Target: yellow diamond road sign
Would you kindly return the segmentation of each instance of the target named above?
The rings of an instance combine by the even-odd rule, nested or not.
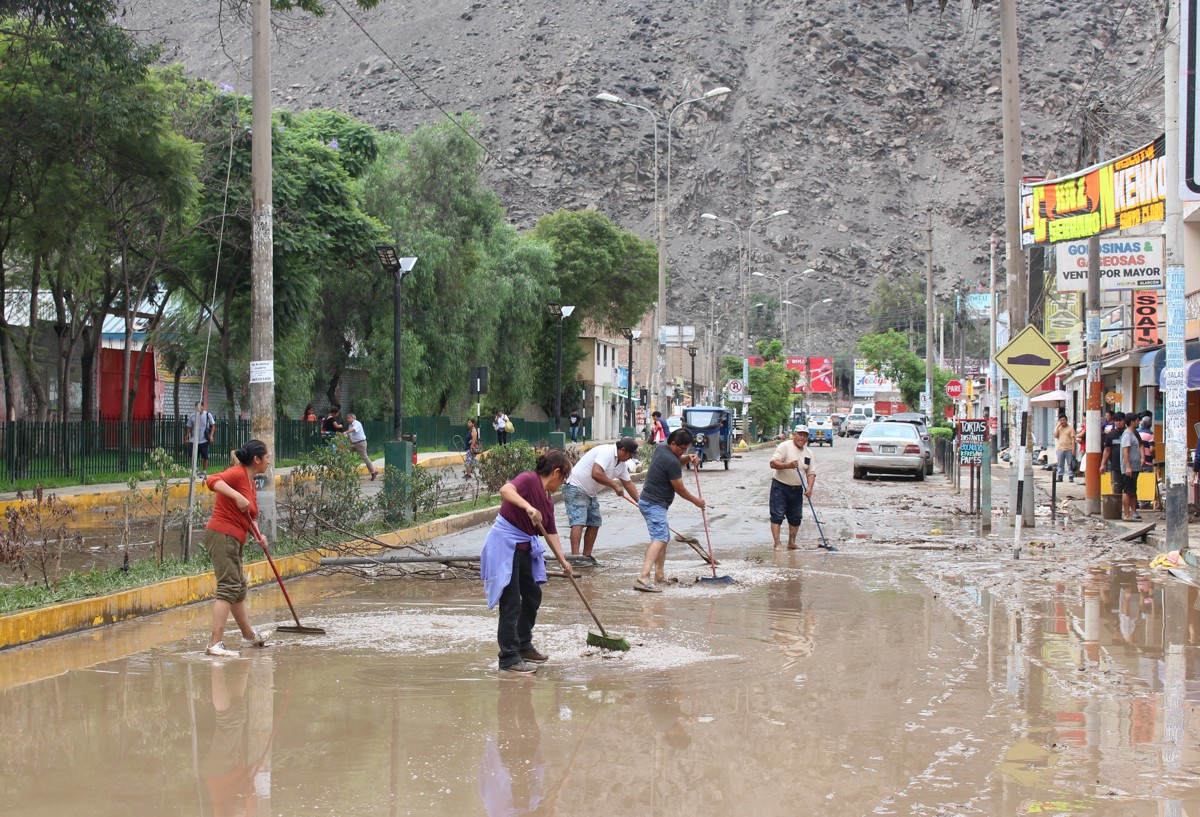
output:
[[[1060,354],[1033,325],[1028,325],[996,354],[995,361],[1025,394],[1030,394],[1045,380],[1065,365],[1066,361]]]

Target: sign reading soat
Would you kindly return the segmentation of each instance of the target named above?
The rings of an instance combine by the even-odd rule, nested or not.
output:
[[[1149,347],[1156,346],[1160,343],[1159,322],[1160,300],[1160,292],[1153,290],[1135,291],[1133,298],[1134,311],[1133,328],[1134,347]]]
[[[1082,239],[1108,231],[1135,228],[1145,223],[1164,220],[1167,173],[1164,135],[1149,144],[1115,159],[1068,176],[1021,186],[1021,245],[1026,246]]]

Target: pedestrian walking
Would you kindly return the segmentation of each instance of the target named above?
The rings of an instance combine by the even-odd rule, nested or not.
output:
[[[570,473],[571,466],[565,452],[551,450],[538,457],[533,471],[522,472],[499,489],[502,500],[499,513],[485,540],[481,554],[481,573],[489,610],[499,605],[499,622],[497,632],[499,668],[504,672],[533,673],[550,657],[534,648],[532,636],[542,596],[541,586],[547,581],[544,553],[548,545],[565,575],[572,576],[572,569],[562,550],[555,523],[552,493],[560,488]]]
[[[232,453],[237,462],[222,472],[209,476],[206,482],[208,488],[217,495],[213,513],[206,527],[203,542],[210,557],[217,582],[216,598],[212,609],[210,641],[205,654],[217,657],[237,657],[239,653],[224,647],[224,632],[228,617],[232,615],[246,643],[255,647],[264,647],[272,631],[252,629],[245,604],[247,586],[243,565],[244,546],[253,519],[257,519],[258,510],[254,477],[267,471],[270,463],[270,455],[265,444],[258,440],[251,440]]]
[[[668,427],[659,411],[653,411],[652,417],[651,441],[657,445],[667,441],[670,432]]]
[[[193,415],[189,416],[186,424],[185,443],[190,449],[194,440],[198,441],[196,445],[196,456],[201,462],[200,476],[206,476],[212,440],[215,428],[215,421],[211,413],[202,409],[202,403],[197,401]],[[189,451],[189,461],[191,456]]]
[[[810,432],[806,425],[798,425],[793,428],[791,438],[779,444],[776,448],[769,465],[773,472],[769,497],[770,528],[775,550],[782,550],[781,527],[783,520],[787,519],[789,526],[787,550],[798,549],[796,540],[802,521],[805,498],[810,498],[816,481],[816,472],[811,450],[808,446]]]
[[[1070,482],[1074,482],[1077,469],[1075,454],[1076,431],[1070,423],[1065,413],[1059,414],[1058,422],[1053,433],[1055,444],[1057,466],[1056,481],[1061,482],[1066,474]]]
[[[705,501],[689,492],[682,480],[682,466],[685,462],[694,464],[695,457],[685,453],[694,440],[691,432],[686,429],[678,429],[669,436],[664,444],[656,446],[638,502],[638,506],[646,522],[650,539],[641,573],[634,585],[634,589],[654,593],[661,592],[659,585],[666,581],[665,570],[666,550],[670,535],[668,510],[676,495],[702,509],[706,507]]]
[[[1137,416],[1130,412],[1126,417],[1126,425],[1120,437],[1120,454],[1119,467],[1124,479],[1122,501],[1123,517],[1125,521],[1143,521],[1137,509],[1137,490],[1142,458],[1142,443],[1137,431]]]
[[[628,463],[637,453],[638,445],[636,440],[626,437],[613,444],[604,444],[590,448],[572,469],[562,491],[570,528],[571,554],[580,555],[581,541],[583,555],[590,557],[602,523],[598,495],[603,488],[611,488],[619,498],[627,493],[635,503],[640,496],[628,473]]]
[[[474,418],[467,419],[467,437],[465,443],[466,447],[465,466],[465,476],[469,477],[473,476],[477,456],[482,450],[482,446],[479,435],[479,430]]]
[[[367,451],[367,439],[362,425],[354,413],[349,413],[346,418],[346,431],[347,439],[366,465],[372,482],[377,478],[377,471]]]
[[[569,416],[569,426],[571,441],[578,442],[580,430],[582,425],[582,421],[580,416],[578,410],[572,410]]]
[[[498,409],[493,422],[493,426],[495,430],[498,444],[504,446],[507,442],[507,428],[510,422],[509,418],[503,411]]]

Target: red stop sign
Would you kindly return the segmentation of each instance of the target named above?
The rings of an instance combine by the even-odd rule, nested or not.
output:
[[[956,399],[962,396],[964,389],[962,381],[955,379],[948,382],[945,390],[948,397],[952,399]]]

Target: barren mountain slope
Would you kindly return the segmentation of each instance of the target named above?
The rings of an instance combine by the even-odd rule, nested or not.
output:
[[[733,94],[678,109],[672,133],[668,322],[708,324],[709,304],[695,293],[729,288],[714,311],[738,313],[737,233],[699,215],[706,211],[743,223],[783,208],[792,213],[755,228],[753,269],[771,274],[817,269],[809,288],[792,299],[802,305],[832,295],[834,302],[813,324],[813,353],[834,354],[867,328],[865,309],[874,278],[923,267],[925,209],[932,207],[938,290],[987,280],[989,232],[1002,226],[1002,155],[997,12],[993,1],[979,10],[918,0],[910,15],[902,3],[842,0],[664,2],[660,0],[459,0],[422,3],[387,0],[372,13],[332,4],[327,18],[281,17],[273,52],[274,95],[277,106],[339,108],[382,127],[408,131],[447,112],[472,111],[483,123],[481,139],[493,156],[486,171],[519,226],[555,209],[591,207],[652,238],[654,127],[645,112],[591,101],[604,91],[665,115],[680,102],[724,84]],[[1162,11],[1154,1],[1112,6],[1076,0],[1019,3],[1025,173],[1053,175],[1075,169],[1082,122],[1093,120],[1106,157],[1129,149],[1161,133]],[[169,0],[130,0],[126,25],[167,44],[166,58],[184,63],[190,72],[249,91],[248,24],[214,2],[180,4]],[[659,130],[665,197],[666,129]],[[795,328],[803,321],[799,309],[790,310]],[[1101,119],[1087,117],[1102,104]]]

